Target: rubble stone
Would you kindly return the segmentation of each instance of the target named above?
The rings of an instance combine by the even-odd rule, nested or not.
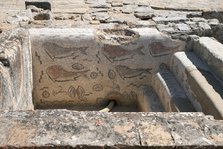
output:
[[[136,5],[124,5],[122,8],[122,12],[128,14],[133,13],[137,7]]]
[[[153,10],[149,7],[139,7],[135,10],[134,15],[138,18],[139,18],[143,20],[150,19],[155,16],[154,14],[154,10]]]
[[[188,21],[189,19],[185,17],[186,18],[180,17],[154,17],[152,18],[155,22],[165,24],[165,22],[172,22],[176,23],[184,21]]]
[[[222,64],[222,46],[219,42],[223,43],[223,3],[219,0],[210,1],[206,0],[199,0],[195,1],[187,0],[180,1],[176,0],[167,1],[159,0],[38,0],[42,4],[47,3],[49,11],[34,5],[28,5],[22,0],[0,1],[0,135],[0,148],[120,148],[211,148],[223,148],[223,125],[222,120],[216,120],[212,117],[199,112],[195,113],[191,111],[198,111],[213,115],[218,119],[223,119],[222,105],[223,101]],[[139,112],[104,113],[93,111],[85,111],[79,112],[73,107],[69,110],[51,109],[47,108],[67,108],[77,104],[84,105],[78,110],[98,110],[95,105],[106,105],[108,101],[103,99],[117,96],[127,103],[131,102],[130,106],[123,108],[118,100],[113,111],[159,111],[163,113]],[[79,74],[83,77],[78,84],[69,82],[64,91],[61,87],[66,82],[57,82],[58,72],[54,70],[60,68],[64,65],[66,75],[59,73],[63,77],[69,74],[74,79],[73,74]],[[43,79],[48,79],[50,85],[58,85],[58,89],[47,92],[46,85],[38,88],[32,81],[39,82]],[[45,59],[53,69],[54,81],[48,73],[47,65],[42,63]],[[143,84],[147,82],[150,87],[129,81],[136,75],[140,75],[135,81]],[[89,98],[89,104],[84,100],[93,94],[101,98]],[[43,44],[47,41],[51,46],[48,52]],[[67,100],[66,106],[62,107],[63,102],[56,99]],[[83,67],[86,67],[86,74],[80,74]],[[186,109],[191,108],[189,113],[179,113]],[[33,42],[37,48],[34,52],[28,50],[33,49]],[[114,91],[110,96],[105,95],[107,91]],[[47,100],[56,101],[45,106]],[[38,100],[44,107],[36,106]],[[33,98],[37,91],[40,98]],[[36,39],[32,38],[32,33],[36,33]],[[158,81],[153,79],[162,74]],[[133,98],[137,100],[137,104],[133,103]],[[191,106],[184,106],[186,101]],[[53,97],[57,94],[62,98]],[[173,114],[169,111],[179,111]],[[46,108],[44,111],[36,109]],[[92,55],[92,59],[86,58]],[[143,63],[135,63],[140,60]],[[145,79],[147,72],[149,77]],[[55,103],[59,107],[53,107]],[[170,86],[178,83],[175,87]],[[137,89],[136,93],[132,91]],[[65,58],[68,54],[69,58]]]
[[[176,25],[179,30],[185,32],[190,32],[191,30],[190,26],[186,24],[182,23],[180,23]]]

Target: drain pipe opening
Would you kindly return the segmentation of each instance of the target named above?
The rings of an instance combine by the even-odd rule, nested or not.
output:
[[[110,112],[114,107],[116,102],[114,100],[110,100],[108,105],[104,108],[99,111],[100,112]]]

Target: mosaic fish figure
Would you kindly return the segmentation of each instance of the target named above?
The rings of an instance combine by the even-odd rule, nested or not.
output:
[[[154,57],[156,57],[166,55],[171,53],[172,52],[176,51],[176,49],[180,48],[180,45],[171,47],[164,46],[162,42],[154,42],[149,45],[151,55]]]
[[[69,48],[61,46],[55,43],[49,42],[45,42],[44,44],[43,42],[43,47],[45,51],[52,60],[56,59],[60,59],[72,56],[80,52],[81,53],[85,55],[87,55],[86,51],[88,47],[73,47]]]
[[[128,50],[121,47],[122,46],[114,45],[104,45],[103,52],[106,57],[112,62],[116,61],[120,61],[128,59],[131,59],[135,54],[144,55],[143,51],[142,53],[143,46],[137,48],[132,50]]]
[[[82,76],[87,77],[86,73],[90,70],[76,71],[68,71],[64,69],[61,65],[54,65],[49,67],[46,70],[46,72],[50,79],[56,82],[60,82],[71,81],[75,80],[80,77]]]
[[[150,74],[152,69],[153,68],[143,69],[139,68],[135,69],[132,69],[126,66],[122,65],[119,65],[115,66],[116,71],[117,71],[120,76],[120,77],[124,79],[125,78],[131,78],[138,77],[145,73]]]

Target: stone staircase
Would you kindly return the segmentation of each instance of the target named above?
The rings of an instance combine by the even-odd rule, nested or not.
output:
[[[223,73],[223,45],[217,41],[208,37],[202,37],[193,40],[192,47],[193,51],[184,52],[184,51],[174,53],[170,63],[170,69],[165,66],[161,66],[159,72],[154,76],[153,81],[153,85],[161,101],[164,106],[166,111],[176,111],[180,112],[193,111],[197,111],[202,112],[206,114],[211,115],[218,119],[222,119],[223,115],[223,85],[222,81]]]

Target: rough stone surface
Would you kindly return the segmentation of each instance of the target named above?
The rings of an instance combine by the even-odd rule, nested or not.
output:
[[[122,12],[128,14],[133,13],[137,7],[136,5],[124,5],[122,8]]]
[[[0,147],[36,147],[63,147],[67,146],[72,147],[104,147],[131,148],[129,147],[141,148],[146,146],[151,148],[170,146],[172,148],[184,146],[185,147],[195,148],[201,146],[206,146],[206,148],[215,148],[223,145],[223,126],[222,121],[215,121],[212,117],[206,116],[200,113],[180,113],[182,114],[170,113],[110,113],[88,112],[74,112],[66,110],[39,110],[31,112],[0,112],[0,134],[1,132]]]
[[[223,44],[220,43],[213,39],[206,37],[202,37],[195,41],[194,42],[194,47],[193,45],[195,51],[199,56],[202,59],[211,67],[216,74],[217,75],[223,80],[223,54],[222,56],[223,48]]]
[[[0,111],[0,148],[8,148],[12,147],[23,148],[146,148],[222,148],[223,136],[222,121],[217,121],[200,113],[109,113],[87,112],[76,112],[70,110],[97,110],[102,108],[108,104],[108,99],[116,99],[116,104],[112,111],[152,111],[156,112],[171,111],[202,111],[206,114],[212,115],[216,118],[222,119],[223,86],[221,68],[221,48],[223,41],[223,4],[221,0],[187,0],[181,1],[175,0],[52,0],[13,0],[9,1],[0,1],[0,109],[5,111]],[[69,110],[23,111],[17,110],[32,110],[40,108],[68,108]],[[199,38],[198,36],[215,37],[218,41],[205,37]],[[187,52],[175,53],[180,50],[184,51],[188,50],[190,54]],[[168,35],[163,35],[159,31]],[[201,56],[199,60],[196,56]]]
[[[153,10],[149,7],[144,7],[146,6],[142,7],[139,7],[135,10],[134,15],[138,18],[143,19],[141,20],[146,20],[151,19],[154,15],[154,10]]]
[[[191,30],[190,26],[186,24],[181,23],[176,25],[179,30],[183,32],[190,32]]]
[[[125,24],[132,27],[137,27],[144,26],[137,22],[143,20],[147,20],[151,21],[151,17],[156,22],[155,26],[159,28],[162,31],[169,34],[174,38],[180,38],[184,40],[186,39],[185,35],[192,34],[196,34],[200,36],[213,36],[222,42],[221,38],[222,28],[222,21],[221,4],[219,0],[213,1],[200,1],[193,2],[193,6],[187,5],[191,2],[188,0],[183,2],[171,1],[165,1],[165,2],[158,0],[153,1],[149,0],[137,1],[105,0],[99,0],[95,1],[89,0],[87,1],[81,0],[77,2],[74,1],[48,0],[51,5],[51,12],[48,16],[48,13],[44,14],[40,13],[37,18],[50,18],[49,22],[40,22],[34,18],[36,12],[43,11],[39,8],[32,5],[26,8],[33,10],[34,13],[29,17],[22,15],[20,11],[25,9],[23,0],[16,0],[14,1],[5,3],[1,3],[0,7],[1,9],[1,16],[0,20],[10,23],[9,26],[33,26],[39,27],[50,26],[52,27],[65,26],[69,27],[74,26],[90,24],[99,24],[97,23],[92,23],[92,20],[98,20],[102,23],[110,23]],[[74,20],[71,18],[76,18],[73,14],[80,15],[79,19],[75,19],[75,21],[66,21],[69,20]],[[170,23],[179,23],[185,27],[180,27],[177,25],[167,25]],[[165,28],[160,28],[158,27],[166,24]],[[10,11],[5,8],[10,5]],[[214,17],[219,23],[215,21],[211,21]],[[90,19],[86,19],[86,16],[91,16]],[[63,22],[59,21],[63,19]],[[62,16],[67,16],[61,18]],[[183,33],[183,37],[181,37]]]
[[[167,22],[174,22],[175,23],[184,21],[188,21],[189,19],[185,17],[179,17],[175,16],[177,17],[154,17],[153,20],[158,23],[165,24]]]

